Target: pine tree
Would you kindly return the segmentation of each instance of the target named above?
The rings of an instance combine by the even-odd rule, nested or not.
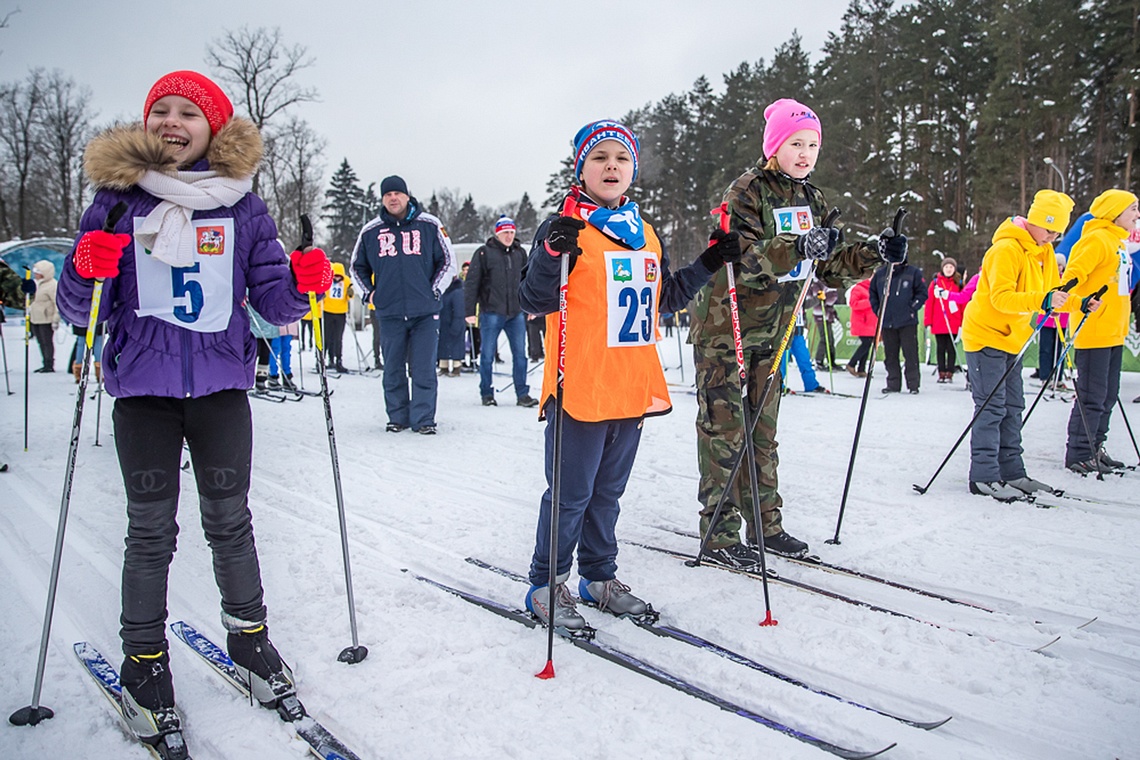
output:
[[[471,195],[467,195],[463,202],[463,204],[450,222],[448,228],[453,240],[458,243],[474,243],[479,242],[483,239],[481,234],[483,225],[475,206]]]
[[[364,194],[360,187],[356,173],[345,158],[331,178],[325,194],[326,202],[322,209],[325,213],[321,216],[328,223],[329,240],[327,251],[331,259],[345,263],[351,258],[352,250],[360,230],[369,217],[364,202]]]
[[[518,239],[528,241],[532,239],[538,227],[538,214],[531,201],[528,193],[524,192],[513,215],[516,225]]]

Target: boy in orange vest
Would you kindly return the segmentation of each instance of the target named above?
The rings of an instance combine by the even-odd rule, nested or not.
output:
[[[571,215],[548,218],[538,230],[519,292],[524,312],[548,316],[540,419],[546,419],[545,467],[548,486],[553,482],[554,409],[558,373],[560,256],[571,256],[567,290],[563,398],[563,453],[560,469],[557,576],[554,598],[554,625],[575,631],[586,626],[566,585],[577,547],[580,599],[615,615],[645,615],[652,610],[616,578],[618,549],[615,533],[619,503],[633,465],[645,417],[671,412],[671,403],[655,343],[659,311],[678,312],[724,263],[740,261],[739,234],[717,231],[708,248],[691,265],[671,273],[663,242],[641,217],[638,206],[624,195],[638,173],[638,140],[625,125],[605,119],[585,125],[574,138],[575,176],[581,186],[570,188],[577,205]],[[550,486],[542,496],[526,606],[544,625],[550,621],[549,547],[552,494]]]

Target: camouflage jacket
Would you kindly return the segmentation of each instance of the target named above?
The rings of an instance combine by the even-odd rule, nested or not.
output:
[[[21,287],[21,277],[4,261],[0,259],[0,303],[4,307],[20,310],[24,310],[25,299]]]
[[[740,233],[743,258],[736,268],[737,292],[744,348],[765,353],[774,352],[794,315],[796,301],[804,284],[802,280],[778,282],[778,278],[791,272],[802,260],[795,247],[796,234],[777,230],[776,210],[796,206],[810,207],[814,225],[820,225],[826,213],[826,203],[819,189],[806,182],[797,182],[779,172],[763,169],[759,163],[734,181],[725,194],[733,229]],[[722,269],[698,293],[693,302],[689,341],[697,346],[731,349],[733,343],[726,269]],[[830,287],[845,287],[867,277],[882,263],[873,243],[840,243],[829,260],[817,263],[816,276]]]

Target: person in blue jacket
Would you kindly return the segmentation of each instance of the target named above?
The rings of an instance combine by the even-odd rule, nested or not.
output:
[[[928,297],[928,289],[920,269],[904,261],[893,264],[884,264],[873,275],[870,282],[870,305],[880,321],[886,379],[885,393],[896,393],[901,391],[902,383],[901,375],[905,375],[907,388],[911,394],[919,394],[920,374],[918,351],[918,313]],[[893,266],[894,271],[891,277],[889,298],[886,292],[888,269]],[[899,354],[901,349],[905,365],[901,374]]]
[[[411,427],[413,431],[427,435],[436,434],[436,407],[438,382],[435,369],[442,293],[455,275],[454,259],[449,239],[439,219],[424,211],[419,201],[409,194],[406,182],[400,176],[389,176],[381,182],[382,206],[380,215],[366,224],[357,239],[351,261],[352,277],[364,301],[373,305],[379,318],[381,348],[384,359],[383,388],[388,421],[387,432],[400,432]],[[408,381],[411,377],[410,399]]]

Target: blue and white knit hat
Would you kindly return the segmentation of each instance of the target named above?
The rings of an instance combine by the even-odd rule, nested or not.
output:
[[[497,234],[503,231],[516,231],[516,225],[514,220],[505,215],[501,215],[494,225],[494,233]]]
[[[633,181],[637,178],[639,166],[639,141],[630,129],[619,122],[612,120],[601,120],[585,124],[574,137],[575,167],[575,178],[580,179],[585,158],[596,145],[606,140],[615,140],[622,144],[629,152],[633,159]]]

